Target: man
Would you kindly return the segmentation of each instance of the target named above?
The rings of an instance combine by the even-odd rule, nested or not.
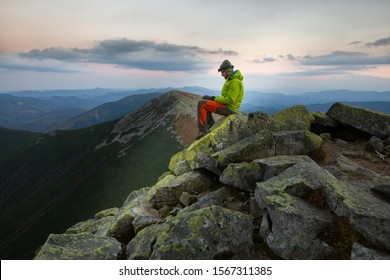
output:
[[[239,109],[244,95],[243,76],[239,70],[234,71],[234,66],[228,60],[224,60],[218,70],[225,79],[226,80],[222,89],[221,96],[216,97],[214,96],[203,96],[202,100],[198,102],[198,119],[199,133],[196,139],[199,139],[208,133],[208,131],[214,123],[211,112],[221,115],[226,116],[236,113]]]

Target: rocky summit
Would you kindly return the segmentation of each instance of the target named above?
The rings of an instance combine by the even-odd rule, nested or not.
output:
[[[390,172],[389,168],[390,142],[390,115],[357,108],[337,103],[325,114],[309,112],[304,106],[296,106],[270,116],[259,111],[248,115],[240,113],[219,119],[211,129],[209,133],[172,157],[168,171],[161,176],[156,184],[130,193],[122,207],[103,210],[93,218],[75,225],[62,234],[51,234],[37,253],[35,259],[303,259],[390,259]]]

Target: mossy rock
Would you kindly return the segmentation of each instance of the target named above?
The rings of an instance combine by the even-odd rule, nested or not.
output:
[[[271,116],[271,119],[279,124],[281,130],[309,130],[312,122],[314,121],[313,115],[308,111],[306,107],[302,105],[291,107],[276,113]]]
[[[95,234],[100,228],[105,227],[111,224],[114,218],[114,216],[106,216],[108,217],[103,217],[100,219],[90,219],[83,222],[80,222],[76,224],[68,229],[67,229],[65,233],[68,234],[88,233]]]
[[[127,245],[127,254],[129,259],[165,259],[163,260],[176,259],[188,260],[197,259],[214,259],[233,254],[239,251],[253,246],[252,235],[253,226],[252,223],[252,218],[248,215],[233,211],[217,206],[212,206],[191,212],[180,214],[175,217],[168,218],[165,223],[151,226],[146,228],[137,234],[137,236]]]
[[[365,183],[359,184],[352,182],[347,183],[335,179],[327,182],[324,190],[325,192],[327,203],[332,211],[338,215],[346,217],[350,220],[356,230],[368,241],[378,247],[390,251],[390,204],[383,200],[376,197],[373,194]]]
[[[232,163],[249,162],[255,159],[264,158],[270,157],[275,155],[275,140],[271,132],[267,130],[264,130],[256,134],[248,137],[247,137],[224,149],[212,155],[216,161],[219,169],[224,169],[228,164]]]
[[[178,176],[190,171],[191,171],[191,168],[186,159],[186,154],[187,150],[186,149],[172,156],[169,164],[169,168],[174,174]]]
[[[250,135],[251,133],[246,123],[248,118],[246,115],[238,114],[234,114],[229,116],[222,118],[215,123],[211,131],[202,138],[196,141],[188,147],[186,154],[186,160],[192,170],[201,168],[205,168],[220,175],[215,159],[211,157],[215,153],[225,148]]]
[[[78,234],[51,234],[43,246],[39,250],[34,260],[116,260],[121,250],[121,244],[113,238],[97,236],[89,233],[82,233]]]
[[[183,192],[195,193],[197,194],[209,191],[213,184],[212,180],[197,171],[190,171],[192,172],[185,173],[179,176],[168,175],[163,179],[155,184],[145,196],[146,199],[150,202],[152,206],[158,209],[162,207],[162,205],[169,205],[173,206],[177,205],[180,201],[180,197]]]
[[[351,126],[362,131],[378,137],[384,139],[390,135],[390,114],[383,113],[370,110],[347,105],[340,103],[336,103],[327,111],[326,115],[332,119],[344,124]]]

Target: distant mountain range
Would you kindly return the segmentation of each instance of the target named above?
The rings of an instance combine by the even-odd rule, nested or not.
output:
[[[131,95],[123,98],[118,101],[108,102],[98,106],[69,120],[55,128],[55,127],[50,128],[65,130],[70,129],[76,129],[83,128],[97,124],[117,119],[126,115],[134,111],[151,99],[158,96],[163,93],[157,92],[153,92],[155,93],[150,93]]]
[[[60,232],[81,220],[91,218],[100,209],[120,206],[131,191],[146,186],[153,185],[161,174],[166,171],[171,156],[193,141],[197,132],[195,111],[200,96],[182,92],[172,91],[148,101],[136,111],[119,119],[81,129],[54,131],[46,134],[0,128],[0,202],[0,251],[1,259],[30,259],[38,246],[44,242],[49,233]]]
[[[119,118],[134,111],[149,99],[174,89],[170,88],[143,89],[133,90],[117,90],[96,88],[98,89],[79,90],[22,91],[0,94],[0,126],[9,128],[40,132],[46,132],[59,129],[77,129]],[[390,91],[385,92],[340,90],[304,93],[299,95],[285,95],[281,93],[269,93],[250,90],[246,90],[244,100],[240,110],[246,113],[257,111],[262,111],[270,114],[295,105],[305,105],[311,110],[326,111],[331,103],[341,102],[388,113],[390,112],[390,95]],[[220,95],[218,91],[195,86],[175,89],[181,91],[201,95]]]

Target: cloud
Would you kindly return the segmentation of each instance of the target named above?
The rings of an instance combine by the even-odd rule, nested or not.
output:
[[[324,55],[320,56],[307,56],[303,58],[300,62],[300,64],[305,65],[315,65],[319,66],[321,65],[325,66],[348,65],[390,65],[390,55],[378,56],[370,56],[369,54],[361,52],[354,52],[336,51],[329,54]]]
[[[37,72],[58,73],[77,73],[77,71],[65,69],[63,69],[56,67],[37,65],[19,64],[17,63],[0,63],[0,69],[2,69],[14,71],[32,71]]]
[[[357,71],[370,69],[375,68],[374,66],[354,65],[349,65],[347,66],[340,66],[324,67],[312,69],[307,69],[300,71],[285,73],[281,74],[284,76],[318,76],[337,75],[343,75],[354,74],[354,71]]]
[[[266,58],[261,58],[253,60],[251,60],[251,62],[256,63],[267,63],[276,61],[276,59],[272,57],[264,57]]]
[[[367,43],[366,46],[369,47],[377,47],[390,45],[390,35],[389,37],[376,40],[377,41]]]
[[[288,60],[292,61],[296,60],[296,57],[295,56],[291,54],[287,54],[286,57],[287,55]]]
[[[374,47],[378,47],[390,45],[390,36],[386,38],[382,38],[377,40],[373,42],[364,43],[363,41],[354,41],[348,44],[348,46],[359,45],[364,46],[362,47],[367,47],[371,48]]]
[[[349,42],[348,46],[356,45],[360,45],[364,43],[361,41],[354,41],[350,43]]]
[[[61,61],[112,64],[124,68],[132,68],[148,70],[179,71],[195,71],[207,69],[209,66],[201,55],[214,55],[218,54],[226,56],[234,56],[239,54],[237,52],[230,50],[225,51],[221,49],[215,50],[209,50],[195,46],[178,45],[166,43],[157,43],[153,41],[141,40],[140,41],[124,38],[122,39],[112,39],[99,41],[95,47],[88,49],[74,48],[52,47],[40,50],[34,49],[29,52],[19,54],[19,57],[33,59],[44,60],[49,59]]]

